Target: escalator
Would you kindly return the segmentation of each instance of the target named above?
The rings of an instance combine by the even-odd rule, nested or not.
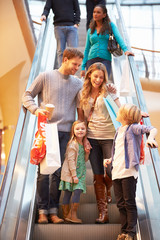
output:
[[[114,240],[120,231],[120,223],[119,214],[115,204],[114,194],[112,190],[113,199],[113,203],[108,206],[110,220],[109,224],[105,224],[99,225],[93,223],[97,215],[97,210],[96,206],[92,180],[92,173],[89,162],[87,165],[87,194],[83,194],[81,198],[81,202],[79,210],[79,216],[83,221],[83,225],[63,224],[52,224],[42,225],[36,223],[36,206],[35,202],[36,190],[36,181],[37,167],[29,163],[30,155],[30,151],[36,129],[36,117],[22,108],[20,114],[5,173],[3,179],[0,195],[0,240],[9,240],[16,239],[21,240],[25,239],[42,240],[54,239],[59,240],[67,239],[88,240]],[[137,238],[144,240],[158,240],[160,235],[160,161],[157,149],[151,149],[146,156],[146,164],[140,167],[138,184],[137,189],[137,197],[138,217]],[[55,63],[56,56],[55,55],[55,40],[53,34],[52,15],[46,23],[42,24],[41,30],[35,54],[27,87],[28,88],[34,79],[40,72],[52,69]],[[129,57],[129,61],[135,95],[121,98],[121,102],[131,102],[139,106],[141,110],[147,112],[142,90],[133,57]],[[116,21],[120,31],[128,46],[130,46],[126,32],[120,8],[119,1],[117,0],[115,7],[117,14]],[[122,69],[121,62],[123,62],[123,57],[113,59],[113,80],[118,87]],[[150,125],[150,121],[148,117],[144,122],[146,125]],[[62,216],[61,207],[59,215]]]

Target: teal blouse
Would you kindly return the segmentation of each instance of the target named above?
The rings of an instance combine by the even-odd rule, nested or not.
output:
[[[107,33],[103,35],[101,34],[97,34],[97,30],[95,30],[93,34],[89,33],[91,32],[91,29],[88,29],[87,34],[85,49],[84,54],[84,58],[82,64],[82,70],[85,70],[86,64],[88,60],[99,57],[100,58],[111,61],[111,53],[107,50],[109,37],[109,34]],[[112,21],[111,23],[111,27],[114,35],[117,41],[124,52],[126,52],[128,49],[121,36],[116,26]]]

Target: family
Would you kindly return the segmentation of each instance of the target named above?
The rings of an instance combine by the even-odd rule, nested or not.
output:
[[[127,104],[121,105],[114,84],[108,84],[108,79],[111,69],[111,55],[107,50],[108,29],[111,27],[121,47],[126,55],[135,55],[128,50],[115,25],[110,20],[107,13],[106,7],[102,5],[97,5],[93,11],[93,19],[88,30],[85,50],[84,54],[76,48],[66,48],[63,53],[62,63],[58,69],[45,72],[39,74],[31,85],[25,92],[22,99],[24,107],[37,116],[39,113],[48,115],[47,111],[44,107],[47,103],[51,103],[55,105],[54,113],[50,122],[56,122],[58,126],[58,130],[62,168],[51,175],[44,175],[40,174],[40,168],[38,165],[37,188],[37,202],[39,214],[38,223],[48,223],[48,220],[56,224],[66,221],[72,223],[82,223],[82,220],[78,218],[77,213],[81,193],[86,193],[86,167],[85,162],[89,159],[92,167],[95,193],[99,215],[95,222],[103,224],[109,222],[107,206],[112,200],[110,189],[113,184],[116,201],[120,213],[121,225],[121,234],[118,235],[118,240],[123,239],[127,240],[134,239],[136,234],[137,214],[137,210],[135,198],[139,164],[141,139],[143,134],[148,133],[147,145],[153,147],[158,147],[155,138],[157,129],[143,125],[138,125],[142,116],[140,109],[136,106],[132,104]],[[117,121],[121,122],[121,127],[116,131],[103,100],[109,94],[119,108],[117,115]],[[63,213],[63,219],[58,217],[59,201],[62,189],[64,194],[62,205]],[[81,74],[84,78],[84,82],[77,77],[74,76],[82,64],[82,69]],[[34,99],[38,95],[38,106]],[[79,119],[75,121],[76,111]]]

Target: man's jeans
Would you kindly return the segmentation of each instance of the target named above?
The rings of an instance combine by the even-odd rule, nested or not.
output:
[[[37,188],[37,198],[39,213],[42,214],[57,214],[59,206],[59,200],[61,191],[59,189],[60,178],[61,172],[61,168],[60,168],[54,173],[50,175],[44,175],[40,174],[40,166],[38,166]],[[61,161],[62,165],[64,161],[64,157],[66,149],[67,144],[69,140],[70,134],[69,132],[58,132],[59,136],[60,149]]]
[[[60,67],[62,62],[63,52],[66,49],[66,43],[68,47],[78,48],[78,29],[76,27],[72,26],[55,26],[54,29],[55,36],[57,43],[57,54],[59,67]]]

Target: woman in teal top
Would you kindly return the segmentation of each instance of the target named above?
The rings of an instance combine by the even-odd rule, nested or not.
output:
[[[108,74],[109,75],[111,71],[111,53],[107,50],[109,37],[109,31],[112,27],[112,31],[117,41],[126,55],[135,55],[130,51],[128,51],[128,49],[121,36],[116,26],[113,22],[110,21],[107,11],[106,7],[103,5],[99,4],[94,8],[92,21],[91,21],[89,30],[87,32],[86,44],[84,54],[84,58],[82,63],[82,67],[81,76],[84,77],[85,75],[85,68],[88,69],[90,65],[91,65],[96,62],[102,62],[106,67]]]

